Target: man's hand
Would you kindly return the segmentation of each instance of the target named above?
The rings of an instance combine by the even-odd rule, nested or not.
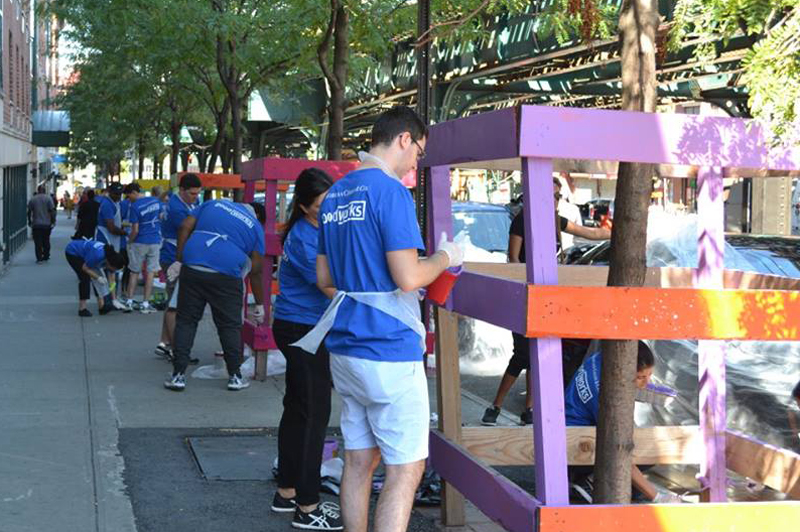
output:
[[[264,305],[255,305],[251,315],[254,321],[259,325],[264,323],[265,319],[265,312]]]
[[[660,504],[679,504],[683,502],[681,498],[677,495],[671,492],[659,492],[653,500],[653,503]]]
[[[174,261],[168,268],[166,273],[167,279],[171,282],[175,282],[178,278],[180,274],[182,263],[179,261]]]
[[[440,251],[444,252],[448,256],[449,262],[449,267],[455,267],[463,265],[464,253],[464,248],[463,244],[449,241],[448,242],[446,233],[442,231],[439,243],[437,247],[437,252]]]

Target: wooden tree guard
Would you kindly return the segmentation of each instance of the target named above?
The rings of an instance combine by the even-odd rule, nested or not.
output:
[[[243,163],[241,180],[244,184],[244,202],[252,202],[257,188],[265,191],[265,203],[266,219],[264,224],[265,242],[265,253],[263,269],[264,295],[269,299],[273,291],[273,278],[272,273],[276,262],[282,253],[282,249],[277,222],[278,194],[281,189],[286,190],[286,184],[294,182],[302,171],[309,168],[318,168],[326,172],[336,181],[358,166],[358,162],[275,158],[260,158]],[[252,348],[256,361],[255,379],[262,380],[266,379],[266,354],[268,350],[277,348],[270,324],[272,312],[270,300],[265,302],[265,320],[263,324],[259,325],[245,319],[242,330],[242,342]]]
[[[724,270],[722,177],[726,175],[765,177],[800,171],[800,150],[768,150],[759,126],[742,119],[548,107],[522,106],[433,125],[430,131],[427,156],[420,165],[431,168],[428,243],[443,231],[452,236],[449,173],[453,167],[522,169],[525,200],[526,264],[467,264],[444,307],[438,308],[437,351],[439,430],[431,432],[431,462],[446,482],[442,516],[446,525],[463,525],[463,494],[487,515],[512,532],[553,531],[717,531],[782,530],[800,518],[800,503],[726,503],[726,468],[752,478],[800,500],[800,455],[726,431],[724,339],[800,340],[800,281],[793,279]],[[635,429],[635,463],[699,463],[706,505],[569,506],[566,464],[585,465],[594,462],[594,427],[565,427],[560,341],[563,337],[629,339],[699,339],[700,426]],[[644,288],[605,287],[606,267],[559,267],[556,262],[552,190],[553,162],[584,161],[651,162],[675,172],[695,172],[698,180],[698,268],[649,268]],[[461,428],[457,343],[452,323],[455,313],[479,319],[529,336],[534,409],[533,438],[529,428]],[[535,464],[535,498],[529,495],[486,465]]]

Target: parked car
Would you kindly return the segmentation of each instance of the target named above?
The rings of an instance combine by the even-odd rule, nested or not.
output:
[[[452,207],[452,213],[454,236],[464,231],[469,236],[473,245],[490,252],[507,253],[509,231],[511,222],[511,214],[506,207],[492,204],[475,202],[453,202]]]
[[[610,213],[613,219],[614,203],[614,199],[610,198],[595,198],[579,206],[581,213],[583,225],[589,227],[596,227],[600,225],[604,217]]]
[[[793,385],[800,379],[800,342],[727,341],[726,346],[726,375],[728,427],[780,447],[800,451],[800,440],[797,433],[791,429],[788,418],[794,408],[790,396]],[[644,425],[662,424],[675,425],[698,423],[698,386],[697,341],[691,340],[649,341],[656,358],[654,382],[672,388],[678,395],[664,407],[647,407],[637,411],[637,423]],[[727,268],[800,279],[800,238],[796,237],[726,234],[725,263]],[[696,244],[696,228],[689,226],[673,237],[655,239],[647,244],[647,266],[695,267],[697,263]],[[586,265],[608,265],[610,253],[610,242],[602,242],[571,263]]]

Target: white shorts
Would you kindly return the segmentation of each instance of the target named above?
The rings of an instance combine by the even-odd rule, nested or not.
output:
[[[147,261],[147,272],[158,272],[160,269],[159,257],[160,251],[160,244],[131,243],[128,247],[129,263],[128,267],[131,272],[136,273],[141,273],[142,269],[142,265],[145,260]]]
[[[428,458],[428,450],[430,419],[427,380],[422,362],[381,362],[340,355],[331,353],[330,363],[334,386],[342,399],[341,427],[346,451],[379,447],[385,465],[398,465],[416,462]]]

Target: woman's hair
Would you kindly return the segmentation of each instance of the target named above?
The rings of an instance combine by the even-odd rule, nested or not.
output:
[[[92,188],[88,188],[85,192],[88,200],[92,200],[95,196],[95,192]]]
[[[639,341],[638,343],[637,366],[637,372],[654,366],[655,364],[654,356],[652,352],[645,342]]]
[[[112,245],[106,245],[104,249],[107,265],[116,270],[119,270],[125,267],[127,262],[125,257],[123,254],[116,251]]]
[[[281,238],[282,245],[284,243],[289,233],[296,222],[304,217],[305,213],[300,206],[309,208],[319,195],[327,191],[332,186],[333,181],[327,173],[317,168],[310,168],[302,171],[295,182],[294,193],[294,197],[292,203],[290,216]]]
[[[800,381],[798,381],[792,392],[792,397],[796,399],[796,400],[800,400]]]

